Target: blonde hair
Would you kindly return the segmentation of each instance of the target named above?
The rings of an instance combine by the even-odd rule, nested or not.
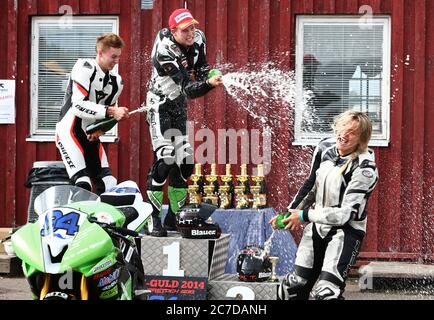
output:
[[[99,36],[97,37],[96,46],[96,51],[100,50],[104,51],[112,47],[115,48],[120,48],[122,49],[125,45],[125,44],[121,37],[113,33],[106,33]]]
[[[366,151],[367,151],[369,142],[371,138],[372,132],[372,124],[369,118],[366,113],[350,110],[348,110],[335,117],[332,127],[335,134],[338,135],[340,131],[347,127],[348,124],[352,121],[357,122],[357,130],[359,134],[359,142],[356,150],[352,153],[350,158],[342,168],[341,173],[345,172],[348,166],[357,156]]]

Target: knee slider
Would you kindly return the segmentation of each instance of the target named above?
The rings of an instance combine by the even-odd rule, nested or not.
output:
[[[288,273],[282,281],[278,289],[278,298],[281,300],[295,300],[297,297],[300,290],[306,285],[308,281],[294,273]]]
[[[342,291],[339,286],[336,285],[328,281],[324,280],[320,280],[317,285],[315,289],[313,290],[312,295],[315,300],[334,300],[341,299],[342,297]]]
[[[185,139],[180,142],[177,145],[175,149],[176,149],[176,162],[180,169],[181,176],[184,181],[185,181],[190,177],[193,172],[194,168],[194,155],[193,150],[190,144],[189,144]]]
[[[105,192],[108,191],[117,185],[117,180],[114,176],[110,175],[102,178],[102,180],[104,184],[105,190],[104,190]]]
[[[89,191],[92,191],[92,187],[90,178],[86,176],[82,176],[75,181],[75,185],[78,187],[82,188]]]
[[[158,160],[154,165],[152,171],[152,178],[156,183],[160,184],[164,183],[168,176],[172,167],[172,166],[167,164],[166,162],[162,160]]]
[[[165,145],[163,146],[157,150],[156,150],[155,154],[159,162],[160,161],[165,163],[169,166],[173,165],[175,162],[175,150],[173,146],[169,145]]]
[[[152,173],[151,175],[153,180],[158,184],[162,184],[167,178],[172,167],[175,162],[174,147],[169,145],[165,145],[158,149],[155,153],[157,160],[154,164],[152,168]]]

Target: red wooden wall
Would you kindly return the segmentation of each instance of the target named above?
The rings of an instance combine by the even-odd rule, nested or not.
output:
[[[369,203],[368,231],[361,257],[424,260],[432,260],[434,248],[433,167],[433,130],[430,124],[434,118],[434,56],[434,22],[430,17],[434,16],[434,0],[195,0],[188,0],[188,5],[208,38],[208,61],[211,65],[231,63],[235,70],[249,63],[273,61],[283,70],[294,70],[295,61],[295,22],[297,14],[357,14],[362,4],[371,6],[374,14],[384,14],[392,16],[391,91],[391,141],[388,147],[375,148],[380,175],[380,182]],[[17,79],[17,93],[16,100],[17,118],[16,125],[0,125],[0,167],[4,173],[0,177],[0,226],[22,225],[26,219],[29,190],[23,186],[33,162],[60,159],[53,143],[25,142],[29,132],[30,97],[29,82],[31,16],[40,15],[57,15],[59,6],[71,5],[75,15],[118,15],[120,19],[120,34],[127,43],[119,67],[125,81],[125,88],[120,103],[133,109],[145,100],[147,83],[150,73],[149,58],[155,33],[165,25],[171,10],[183,6],[184,0],[156,0],[153,10],[140,10],[140,0],[0,0],[0,32],[2,39],[0,50],[0,79]],[[278,141],[280,151],[272,156],[272,172],[266,177],[270,190],[270,204],[278,210],[283,210],[304,179],[293,172],[302,160],[310,162],[310,151],[291,145],[292,125],[284,107],[276,105],[274,113],[282,119],[273,130],[273,141]],[[130,179],[139,182],[141,189],[145,191],[146,175],[152,159],[148,128],[141,114],[120,125],[120,142],[106,145],[111,166],[120,181]],[[190,102],[189,111],[197,129],[207,127],[213,129],[257,129],[262,125],[252,118],[221,90],[215,90],[205,97]],[[410,55],[410,64],[404,64],[407,55]]]

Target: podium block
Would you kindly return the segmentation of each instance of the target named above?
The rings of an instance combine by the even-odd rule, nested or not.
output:
[[[146,236],[141,239],[141,256],[145,275],[166,275],[163,270],[174,270],[184,273],[180,276],[187,277],[206,277],[211,280],[223,274],[225,269],[227,258],[227,250],[230,238],[230,234],[222,234],[219,239],[188,239],[182,238],[178,232],[168,232],[168,237],[156,237]]]
[[[238,279],[237,275],[229,274],[225,274],[208,282],[208,300],[233,300],[237,299],[248,300],[277,300],[277,290],[280,282],[243,282]]]

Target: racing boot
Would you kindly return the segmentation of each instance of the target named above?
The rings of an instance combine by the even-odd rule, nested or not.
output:
[[[170,186],[168,187],[169,209],[165,217],[163,225],[166,230],[171,231],[177,231],[176,224],[176,219],[177,213],[181,207],[185,204],[187,195],[187,188],[177,188]]]
[[[156,237],[167,237],[167,230],[162,227],[161,222],[161,215],[162,203],[164,194],[163,191],[152,191],[148,190],[147,192],[148,198],[153,208],[153,211],[151,215],[151,220],[148,224],[148,226],[146,234]]]

